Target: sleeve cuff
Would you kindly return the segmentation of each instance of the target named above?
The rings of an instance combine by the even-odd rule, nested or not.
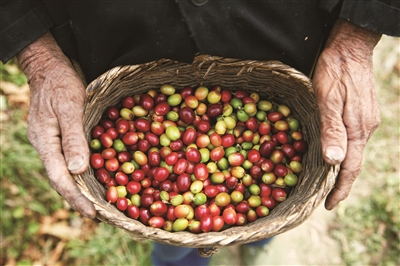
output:
[[[8,18],[1,19],[1,23],[3,24],[1,34],[1,38],[0,60],[5,63],[19,52],[46,32],[53,26],[53,22],[48,15],[44,5],[37,5],[25,13],[21,14],[22,13],[16,14],[14,10],[3,9],[4,13],[8,12]],[[18,17],[17,19],[10,16]]]
[[[322,0],[320,3],[320,7],[324,10],[331,12],[342,2],[339,12],[339,18],[343,19],[354,24],[366,29],[383,34],[399,37],[400,35],[400,2],[392,1],[390,5],[382,1],[372,0],[367,1],[363,0],[345,0],[341,1],[337,0]]]

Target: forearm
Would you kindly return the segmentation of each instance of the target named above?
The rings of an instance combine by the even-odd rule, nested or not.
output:
[[[336,53],[340,56],[336,59],[344,61],[348,57],[361,59],[371,57],[375,47],[379,41],[382,35],[378,33],[367,30],[356,25],[341,19],[338,19],[335,24],[332,30],[325,46],[325,50]]]
[[[47,32],[17,54],[17,58],[20,66],[26,75],[29,81],[35,78],[43,78],[43,75],[37,75],[45,72],[56,64],[60,63],[68,67],[73,68],[71,63],[69,59],[65,56],[63,52],[60,48],[51,34]]]

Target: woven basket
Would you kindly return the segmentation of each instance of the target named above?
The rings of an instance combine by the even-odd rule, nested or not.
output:
[[[202,85],[206,86],[219,85],[223,88],[231,90],[243,89],[247,91],[259,93],[262,99],[269,99],[274,102],[288,105],[294,116],[300,121],[304,138],[310,145],[302,160],[303,170],[299,178],[299,183],[292,191],[290,197],[271,211],[269,215],[245,226],[233,227],[221,232],[215,232],[196,234],[188,232],[169,232],[159,229],[148,227],[137,221],[127,217],[104,199],[105,190],[101,184],[95,179],[93,169],[88,169],[84,174],[76,176],[76,180],[83,194],[93,202],[97,211],[97,218],[103,222],[126,230],[134,240],[151,240],[170,245],[198,248],[201,256],[208,257],[217,251],[219,247],[247,243],[271,237],[284,232],[297,226],[304,222],[324,199],[332,188],[339,170],[338,166],[333,167],[328,165],[323,161],[319,139],[320,135],[319,113],[310,81],[306,76],[294,69],[277,61],[247,61],[204,55],[198,55],[192,64],[187,64],[166,59],[139,65],[116,67],[107,72],[88,85],[83,120],[86,137],[90,142],[90,131],[99,121],[105,109],[109,106],[118,104],[122,97],[146,92],[152,89],[157,89],[163,84],[171,84],[178,89],[187,86],[195,86]]]

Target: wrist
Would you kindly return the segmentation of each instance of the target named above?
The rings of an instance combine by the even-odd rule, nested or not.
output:
[[[338,19],[333,27],[329,37],[326,44],[325,49],[326,49],[343,53],[343,51],[347,55],[354,56],[357,58],[362,58],[371,57],[374,49],[381,37],[381,34],[368,30],[346,21],[342,19]]]
[[[60,63],[70,67],[72,67],[70,60],[66,57],[56,42],[51,34],[47,32],[17,54],[17,59],[20,66],[26,75],[29,81],[36,77],[44,75],[36,75],[40,73],[40,72],[45,73],[51,70],[54,70],[56,65]]]

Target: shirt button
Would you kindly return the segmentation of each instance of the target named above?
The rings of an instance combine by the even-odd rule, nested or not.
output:
[[[201,6],[205,5],[208,1],[209,0],[191,0],[192,3],[196,6]]]

